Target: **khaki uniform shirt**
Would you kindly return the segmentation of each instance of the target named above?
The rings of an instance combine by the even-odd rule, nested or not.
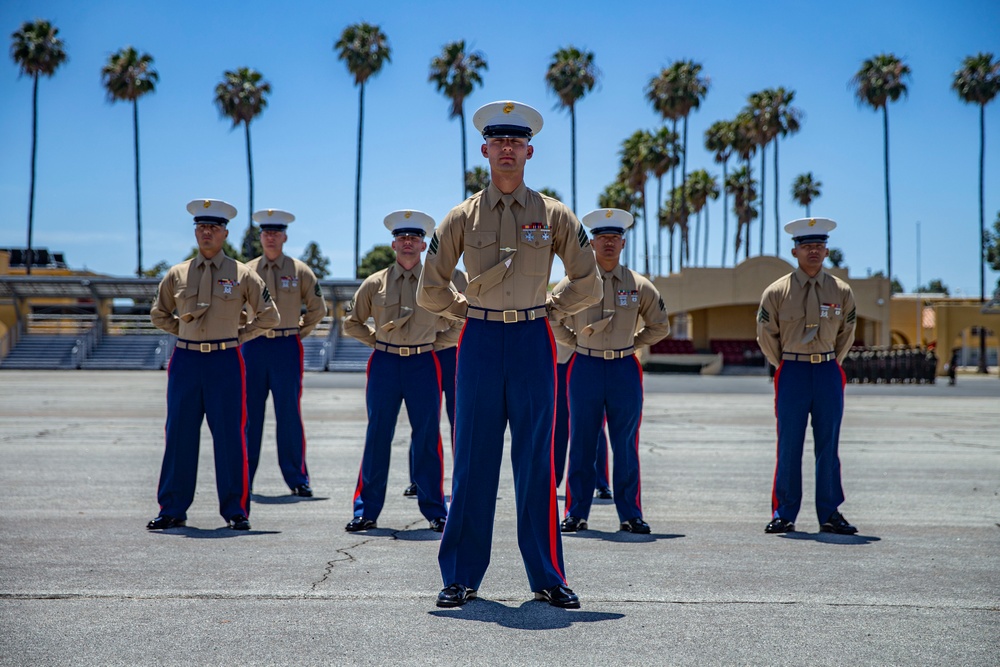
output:
[[[176,265],[169,270],[159,285],[157,297],[151,308],[151,320],[155,326],[183,340],[197,342],[237,339],[243,343],[278,325],[280,321],[279,313],[262,280],[245,265],[219,252],[210,261],[199,253],[196,257]],[[190,315],[196,308],[202,275],[205,269],[212,271],[212,290],[211,305],[200,317],[190,320]],[[252,321],[241,327],[241,317],[244,307],[253,315]]]
[[[326,303],[316,277],[310,267],[301,261],[281,254],[273,263],[263,256],[247,261],[247,267],[254,271],[267,283],[267,270],[270,265],[273,278],[273,290],[269,285],[269,290],[280,314],[281,324],[280,329],[298,329],[299,337],[304,338],[309,334],[327,313]],[[302,304],[307,310],[302,314]]]
[[[575,350],[574,348],[563,344],[557,340],[556,342],[557,360],[557,364],[565,364],[569,362]],[[555,331],[555,327],[553,327],[553,331]]]
[[[599,300],[601,291],[595,259],[586,234],[572,212],[560,202],[530,190],[522,182],[513,193],[512,209],[515,225],[502,228],[502,194],[492,182],[488,188],[474,195],[450,211],[436,230],[429,247],[418,293],[418,303],[432,312],[456,319],[464,319],[469,305],[492,310],[523,310],[546,304],[553,313],[569,315]],[[546,291],[554,254],[562,259],[568,279],[566,290],[546,303]],[[462,254],[470,279],[464,295],[451,287],[453,270]]]
[[[649,280],[619,264],[611,271],[603,274],[603,301],[570,317],[561,319],[553,329],[554,338],[565,345],[593,350],[623,350],[655,343],[668,335],[670,330],[668,314],[657,290]],[[553,294],[557,294],[565,288],[565,278],[553,289]],[[641,329],[639,325],[640,317],[643,323]]]
[[[415,346],[433,344],[435,350],[451,347],[457,343],[461,330],[461,322],[449,320],[416,305],[416,291],[421,267],[419,263],[410,270],[405,270],[397,261],[392,266],[375,273],[363,281],[349,307],[349,312],[344,321],[344,333],[372,347],[378,342],[396,346]],[[374,328],[367,322],[370,317],[374,319]]]
[[[780,364],[782,353],[817,354],[836,352],[837,362],[842,362],[853,344],[856,325],[856,313],[853,292],[846,282],[821,270],[815,278],[819,297],[808,298],[806,287],[809,277],[800,267],[793,272],[779,279],[764,290],[757,318],[757,340],[768,361],[776,367]],[[807,343],[802,342],[807,326],[807,308],[820,310],[817,319],[819,325],[817,335]]]

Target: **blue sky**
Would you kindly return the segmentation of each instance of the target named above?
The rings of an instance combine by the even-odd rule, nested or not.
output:
[[[485,85],[466,99],[466,114],[494,99],[516,99],[537,107],[546,120],[525,176],[530,188],[552,187],[570,201],[570,119],[543,82],[552,53],[568,44],[593,51],[602,74],[600,85],[577,105],[578,215],[597,207],[597,195],[615,178],[621,141],[638,129],[654,130],[662,123],[642,94],[651,77],[677,59],[694,59],[711,81],[708,95],[689,119],[688,171],[704,167],[721,179],[721,169],[703,148],[703,132],[713,121],[733,118],[753,91],[780,85],[792,90],[804,116],[800,133],[782,140],[779,153],[781,223],[805,214],[789,195],[794,176],[810,170],[824,185],[811,213],[839,221],[830,246],[841,248],[852,276],[886,269],[881,114],[858,106],[848,83],[864,59],[888,51],[910,64],[909,96],[889,107],[894,271],[908,291],[917,285],[917,221],[921,222],[920,282],[939,278],[955,292],[978,296],[978,107],[962,104],[949,85],[963,58],[981,51],[1000,53],[1000,5],[994,0],[748,4],[744,2],[505,2],[502,7],[438,2],[199,2],[3,0],[0,15],[8,52],[0,69],[0,247],[26,245],[32,86],[9,57],[9,35],[25,21],[45,17],[59,27],[70,61],[40,86],[34,245],[65,252],[70,265],[116,275],[133,275],[136,263],[131,111],[127,103],[108,104],[98,73],[111,54],[127,44],[152,55],[161,78],[156,92],[139,101],[144,265],[181,260],[195,243],[186,201],[203,196],[226,199],[240,209],[230,237],[238,241],[249,217],[244,135],[219,116],[211,98],[224,70],[247,66],[261,71],[273,87],[267,110],[251,124],[255,180],[255,208],[285,208],[297,215],[285,250],[296,256],[313,239],[331,259],[334,278],[352,276],[358,89],[332,47],[345,26],[361,21],[378,23],[389,37],[393,60],[365,88],[361,250],[389,241],[381,219],[394,208],[422,209],[438,220],[461,199],[459,121],[447,119],[448,102],[427,80],[429,62],[447,42],[462,38],[486,55]],[[1000,100],[986,108],[986,224],[991,227],[1000,209]],[[722,198],[710,205],[709,267],[720,265],[723,213]],[[773,161],[768,149],[765,253],[774,253]],[[471,121],[468,128],[469,166],[485,165]],[[731,266],[734,217],[730,212],[728,260]],[[789,240],[781,238],[781,253],[788,259]],[[998,275],[987,273],[988,292]]]

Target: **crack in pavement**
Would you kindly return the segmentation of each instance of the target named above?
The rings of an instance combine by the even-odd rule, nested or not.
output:
[[[326,562],[323,575],[319,580],[312,583],[309,589],[314,592],[324,583],[329,579],[336,564],[342,562],[353,562],[357,560],[350,551],[363,546],[375,540],[377,535],[356,544],[335,550],[344,557],[336,558]],[[394,540],[398,540],[398,534],[404,530],[408,530],[419,522],[415,521],[398,530],[393,530],[390,534],[386,536]]]

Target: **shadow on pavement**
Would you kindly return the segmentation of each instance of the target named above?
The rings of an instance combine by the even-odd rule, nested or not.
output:
[[[452,609],[430,611],[428,615],[449,619],[493,623],[506,628],[522,630],[551,630],[571,627],[575,623],[582,623],[619,620],[626,616],[620,613],[596,612],[560,609],[541,601],[526,601],[518,607],[512,607],[498,602],[477,598],[460,607]]]
[[[869,536],[857,534],[853,535],[843,535],[823,532],[809,533],[796,531],[796,532],[780,534],[780,537],[793,540],[809,540],[821,543],[843,545],[864,545],[879,541],[882,539],[876,536]]]
[[[283,531],[266,531],[260,530],[236,531],[226,527],[221,527],[213,529],[202,529],[190,526],[174,528],[163,530],[154,530],[146,531],[150,534],[171,536],[172,535],[195,539],[226,539],[246,536],[279,534]]]
[[[312,502],[329,500],[329,497],[321,497],[317,496],[311,497],[304,497],[287,494],[289,495],[269,496],[255,493],[251,495],[251,501],[258,504],[277,505],[294,504],[302,502]]]
[[[662,534],[653,532],[649,534],[637,534],[619,530],[613,532],[588,529],[574,533],[563,533],[563,539],[576,537],[590,539],[599,539],[610,542],[625,543],[652,543],[661,540],[682,538],[687,536],[680,534]]]

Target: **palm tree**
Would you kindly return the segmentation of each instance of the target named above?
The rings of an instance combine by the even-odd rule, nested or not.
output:
[[[762,194],[766,191],[766,147],[777,134],[774,126],[773,113],[770,91],[766,90],[750,94],[748,98],[748,103],[744,110],[753,120],[748,125],[751,129],[751,134],[755,143],[760,150],[761,177],[760,181]],[[759,254],[764,255],[764,229],[765,201],[762,195],[760,214],[761,218]]]
[[[686,165],[688,116],[692,110],[699,108],[701,100],[706,96],[710,81],[708,77],[701,76],[702,64],[690,61],[677,61],[668,68],[662,71],[659,77],[653,79],[647,89],[647,97],[665,120],[669,118],[675,121],[674,129],[676,132],[676,118],[683,118],[682,161],[682,183],[687,179]],[[686,212],[687,208],[684,191],[682,187],[682,212]]]
[[[821,192],[822,182],[814,179],[812,172],[807,172],[796,177],[792,187],[792,195],[795,200],[806,209],[806,217],[811,217],[810,206],[812,201],[820,196]]]
[[[717,121],[709,127],[705,134],[705,148],[713,153],[714,161],[722,164],[723,172],[723,185],[728,181],[727,163],[734,150],[735,132],[732,121]],[[723,198],[724,216],[722,255],[721,267],[725,267],[726,261],[726,252],[728,233],[728,191],[722,187]]]
[[[866,104],[876,111],[881,108],[883,112],[884,158],[886,217],[887,249],[887,275],[892,277],[891,214],[889,176],[889,141],[888,102],[897,100],[907,93],[907,86],[904,80],[910,76],[912,69],[893,54],[881,54],[863,62],[861,67],[851,80],[850,84],[854,87],[856,98],[860,106]]]
[[[153,66],[153,57],[146,53],[140,55],[133,47],[127,46],[109,57],[107,64],[101,70],[102,80],[107,91],[108,101],[112,103],[119,100],[131,102],[133,107],[133,127],[136,201],[137,254],[137,276],[143,276],[142,257],[139,140],[137,100],[142,96],[154,91],[159,77]]]
[[[477,166],[470,170],[466,171],[465,178],[465,195],[468,196],[484,190],[489,186],[490,180],[490,174],[488,170],[481,166]]]
[[[623,177],[630,188],[641,197],[643,230],[644,260],[644,274],[650,276],[650,260],[647,209],[646,204],[645,187],[649,174],[654,164],[651,149],[654,140],[652,134],[644,130],[637,130],[623,142],[620,153]]]
[[[593,89],[600,76],[600,72],[594,63],[594,52],[581,51],[571,45],[560,49],[554,53],[545,76],[546,83],[559,98],[559,105],[569,110],[571,121],[571,174],[572,206],[575,213],[577,202],[576,173],[576,136],[575,105],[585,94]]]
[[[745,237],[745,258],[749,258],[750,232],[750,223],[759,215],[754,205],[757,195],[756,187],[758,182],[752,177],[752,172],[748,164],[735,170],[730,174],[725,187],[734,197],[734,211],[737,217],[738,223],[735,245],[735,255],[737,258],[741,245],[741,231]]]
[[[668,269],[669,273],[673,274],[674,237],[674,233],[677,228],[681,226],[681,201],[683,197],[681,192],[681,188],[673,188],[670,193],[668,200],[661,205],[658,216],[659,227],[668,231],[669,246],[668,251],[669,264]],[[682,231],[682,237],[686,234]]]
[[[260,254],[259,233],[255,233],[252,219],[254,187],[251,142],[249,126],[251,121],[263,112],[267,105],[266,97],[271,91],[271,84],[263,79],[263,74],[253,69],[245,67],[224,72],[222,81],[215,87],[215,101],[222,117],[232,119],[232,128],[236,128],[240,123],[244,125],[246,143],[249,191],[248,227],[244,237],[241,250],[244,257],[250,259]]]
[[[465,180],[464,176],[467,171],[466,137],[466,126],[464,114],[464,99],[472,93],[475,86],[482,86],[483,80],[480,72],[489,69],[484,55],[481,51],[466,52],[466,45],[464,39],[444,45],[441,55],[432,59],[428,81],[435,84],[438,91],[443,93],[451,102],[449,118],[459,118],[461,135],[463,186],[463,200],[466,195]]]
[[[678,149],[678,135],[662,125],[652,136],[652,141],[649,147],[650,154],[651,170],[657,181],[657,208],[663,202],[662,188],[662,177],[666,172],[680,163],[680,158],[677,153]],[[663,225],[657,225],[657,250],[656,254],[657,264],[657,274],[662,275],[662,239]]]
[[[735,190],[729,189],[729,184],[735,174],[731,174],[726,181],[726,186],[732,194],[740,193],[742,199],[734,202],[734,210],[739,218],[741,209],[744,215],[739,221],[736,235],[737,239],[736,248],[740,247],[740,233],[745,230],[746,234],[745,259],[749,257],[750,248],[749,225],[758,215],[753,203],[756,198],[756,182],[752,177],[751,160],[758,148],[753,116],[745,109],[737,115],[733,123],[733,150],[743,161],[745,170],[736,181],[740,186]],[[753,183],[753,188],[745,187],[748,180]],[[750,194],[754,195],[750,200],[746,200]],[[734,255],[734,261],[738,261],[738,257]],[[752,216],[749,209],[753,211]]]
[[[780,256],[780,226],[779,203],[779,186],[778,155],[779,139],[791,134],[797,133],[801,127],[802,111],[796,107],[790,106],[796,92],[779,87],[770,91],[770,96],[772,103],[774,124],[777,134],[773,139],[774,143],[774,206],[775,228],[775,255]]]
[[[715,177],[711,175],[704,169],[700,169],[691,173],[688,178],[688,188],[692,209],[696,216],[695,247],[695,262],[697,263],[699,256],[701,221],[701,212],[705,212],[704,257],[702,262],[703,266],[707,265],[707,261],[709,210],[707,206],[708,201],[718,199],[720,192],[719,186]]]
[[[67,60],[63,42],[57,37],[59,30],[47,21],[39,19],[35,21],[23,23],[20,29],[12,33],[11,57],[19,67],[21,75],[27,75],[33,78],[32,111],[32,138],[27,239],[27,246],[25,259],[26,274],[30,275],[33,256],[32,248],[34,200],[37,146],[37,126],[38,88],[39,76],[51,77],[59,66]]]
[[[956,91],[963,102],[980,105],[979,207],[980,244],[979,253],[981,303],[985,301],[985,254],[982,247],[986,237],[984,217],[984,167],[985,145],[985,106],[995,98],[1000,88],[1000,61],[994,61],[992,53],[980,53],[975,56],[969,56],[964,59],[962,68],[955,72],[952,87]],[[979,373],[987,373],[985,330],[980,326],[980,336]]]
[[[356,268],[356,277],[360,277],[360,254],[359,250],[360,236],[360,205],[362,146],[365,84],[370,77],[378,73],[385,63],[391,62],[391,51],[387,37],[378,26],[363,22],[346,27],[333,47],[338,53],[338,59],[345,61],[349,71],[354,77],[354,82],[359,88],[358,140],[356,178],[354,264]]]

